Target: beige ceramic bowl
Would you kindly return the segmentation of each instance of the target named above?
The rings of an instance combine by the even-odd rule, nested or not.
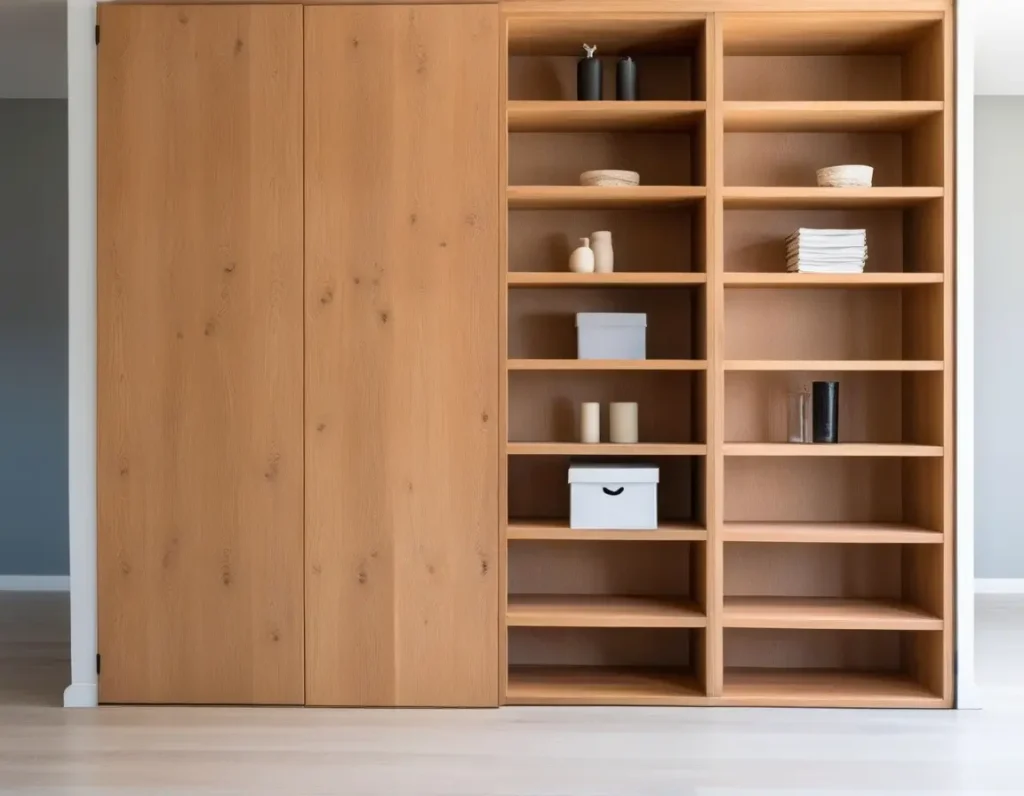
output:
[[[817,178],[818,187],[871,187],[874,168],[864,165],[840,165],[821,169],[816,172]]]
[[[635,186],[639,184],[639,176],[637,172],[621,170],[595,170],[585,172],[580,175],[580,185],[585,186],[617,187],[628,186]]]

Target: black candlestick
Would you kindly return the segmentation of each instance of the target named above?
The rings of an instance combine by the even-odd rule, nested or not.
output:
[[[839,413],[839,382],[814,381],[812,387],[813,443],[838,443]]]
[[[616,78],[617,100],[624,101],[634,101],[638,99],[637,94],[637,79],[636,62],[627,56],[620,59],[617,65]]]
[[[587,55],[578,62],[577,71],[577,99],[581,101],[598,101],[602,99],[602,64],[594,55],[597,47],[583,44]]]

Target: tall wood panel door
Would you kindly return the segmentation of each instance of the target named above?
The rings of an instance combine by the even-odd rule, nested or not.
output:
[[[306,158],[306,702],[324,705],[485,706],[498,704],[498,276],[498,11],[496,6],[310,6],[305,14]]]
[[[187,703],[302,703],[304,698],[303,633],[303,469],[302,8],[298,6],[101,6],[98,78],[98,451],[100,696],[104,702]]]

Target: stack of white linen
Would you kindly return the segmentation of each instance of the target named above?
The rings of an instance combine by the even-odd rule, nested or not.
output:
[[[848,274],[863,272],[867,258],[866,230],[820,229],[801,228],[787,238],[787,271],[797,273],[825,273]]]

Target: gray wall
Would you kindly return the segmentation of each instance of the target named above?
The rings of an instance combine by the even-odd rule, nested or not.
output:
[[[978,96],[975,101],[975,238],[976,406],[975,429],[976,451],[976,576],[982,578],[1024,578],[1024,354],[1024,150],[1024,97]]]
[[[67,264],[68,240],[67,101],[59,99],[0,100],[0,575],[63,575],[68,573],[67,387]]]

